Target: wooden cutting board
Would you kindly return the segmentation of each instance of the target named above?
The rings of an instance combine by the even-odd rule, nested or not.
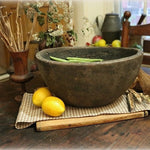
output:
[[[92,125],[100,124],[104,123],[108,123],[112,122],[125,120],[132,119],[140,118],[148,116],[148,111],[143,111],[139,112],[125,114],[121,114],[107,115],[101,115],[89,117],[73,118],[62,119],[54,120],[40,121],[36,123],[36,127],[37,131],[44,131],[53,130],[69,128],[85,126]]]

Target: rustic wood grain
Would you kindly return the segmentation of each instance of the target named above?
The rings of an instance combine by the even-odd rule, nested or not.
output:
[[[122,33],[121,37],[122,35],[121,46],[124,47],[130,47],[129,41],[132,42],[130,41],[133,36],[137,36],[137,40],[141,37],[139,36],[150,36],[150,24],[138,25],[134,26],[130,25],[130,21],[128,19],[130,18],[131,14],[129,11],[125,11],[124,15],[124,19],[122,25]],[[144,53],[149,51],[150,50],[145,50],[144,48],[144,51],[143,62],[141,63],[150,65],[150,53]],[[137,43],[140,41],[136,41],[134,41]]]
[[[60,129],[70,128],[77,127],[92,125],[100,124],[104,123],[108,123],[118,121],[131,119],[140,118],[148,116],[148,115],[147,111],[143,111],[139,112],[126,114],[122,114],[108,115],[102,115],[89,117],[75,118],[64,119],[54,120],[40,121],[36,123],[36,127],[37,131],[44,131]]]
[[[20,102],[15,101],[14,98],[20,92],[21,88],[20,84],[15,83],[9,80],[10,81],[1,82],[0,85],[0,119],[0,149],[43,149],[103,149],[135,149],[133,150],[150,149],[150,143],[149,141],[150,137],[150,117],[121,121],[110,123],[106,123],[98,125],[94,125],[83,127],[74,128],[41,132],[36,132],[34,124],[32,127],[26,129],[20,130],[15,129],[14,126],[16,118],[20,104]],[[39,72],[34,73],[34,78],[28,83],[26,85],[28,92],[32,92],[38,87],[43,86],[44,83],[41,79]],[[144,70],[150,73],[150,68],[144,68]]]
[[[143,62],[141,63],[145,64],[150,65],[150,53],[144,53],[143,56]]]

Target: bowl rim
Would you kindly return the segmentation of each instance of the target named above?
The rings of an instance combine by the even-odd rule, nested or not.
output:
[[[132,49],[137,51],[137,53],[133,55],[117,59],[111,60],[107,60],[100,62],[86,62],[82,63],[81,61],[81,63],[69,62],[70,63],[66,62],[60,62],[46,59],[42,57],[41,58],[41,54],[50,50],[54,51],[60,49],[68,50],[73,49],[81,49],[96,48],[94,49],[98,48],[97,49],[101,47],[79,47],[75,46],[77,47],[64,47],[50,48],[44,49],[40,51],[37,52],[35,56],[36,58],[37,59],[41,61],[45,61],[43,62],[51,64],[66,65],[67,65],[71,66],[69,65],[73,66],[71,65],[80,66],[92,65],[96,65],[100,64],[98,65],[111,64],[121,62],[128,61],[126,60],[131,60],[137,57],[141,57],[142,56],[143,58],[143,51],[136,48],[133,48],[119,47],[120,48],[116,47],[117,48],[109,47],[102,47],[103,49],[107,48],[116,49],[120,49],[129,50],[129,49],[131,50]]]

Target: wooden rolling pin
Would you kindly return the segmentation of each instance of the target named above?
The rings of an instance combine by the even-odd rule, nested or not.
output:
[[[140,111],[142,112],[138,112],[126,114],[122,114],[108,115],[103,115],[88,117],[76,118],[72,118],[64,119],[54,120],[40,121],[36,123],[36,127],[37,131],[44,131],[60,129],[70,128],[77,127],[92,125],[100,124],[105,123],[113,122],[118,121],[131,119],[140,118],[148,116],[148,111]]]

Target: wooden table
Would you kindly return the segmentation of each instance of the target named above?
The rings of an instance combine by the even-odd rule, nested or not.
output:
[[[145,149],[150,148],[150,117],[143,118],[117,122],[97,125],[67,129],[50,131],[42,132],[37,132],[34,125],[26,129],[18,130],[14,127],[15,122],[20,104],[20,102],[14,101],[14,97],[19,94],[20,89],[21,91],[21,86],[9,80],[4,82],[0,83],[0,96],[1,94],[0,101],[0,149],[38,149],[54,149],[52,148],[59,149],[92,149],[96,148],[103,149],[132,149],[130,148],[137,149]],[[44,85],[44,84],[38,72],[35,72],[33,80],[26,84],[28,92],[33,92],[36,88]],[[150,73],[150,68],[143,68],[146,72]]]

